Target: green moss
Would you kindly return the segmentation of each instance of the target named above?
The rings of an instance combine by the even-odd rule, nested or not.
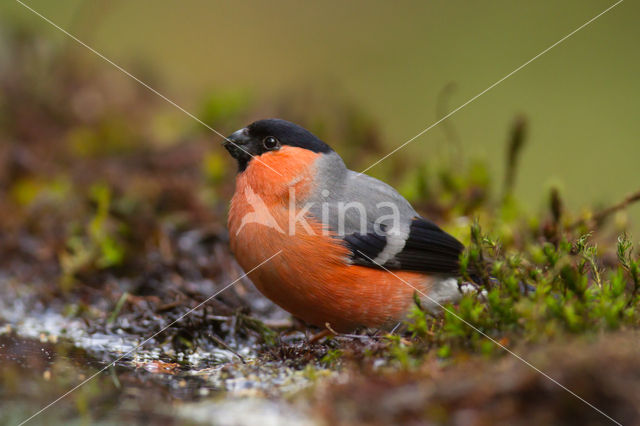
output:
[[[121,241],[121,235],[124,230],[116,219],[112,217],[110,210],[112,197],[110,188],[105,184],[99,183],[91,186],[88,192],[88,199],[95,204],[94,214],[85,226],[72,226],[70,230],[71,234],[67,240],[66,249],[60,255],[60,263],[62,270],[62,275],[60,281],[63,290],[69,290],[74,283],[76,274],[84,269],[94,267],[98,269],[103,269],[121,265],[125,258],[125,247]]]
[[[339,362],[343,354],[343,352],[339,349],[329,349],[325,355],[321,358],[321,363],[327,366],[332,366]]]
[[[506,346],[513,342],[545,342],[569,335],[594,335],[627,327],[637,327],[640,321],[637,277],[639,258],[627,236],[621,236],[615,246],[606,248],[592,242],[595,238],[589,234],[578,235],[567,232],[556,242],[549,241],[533,242],[540,239],[535,234],[537,230],[527,227],[516,229],[522,245],[499,243],[484,232],[477,221],[469,227],[470,243],[461,257],[461,270],[465,281],[473,283],[484,292],[466,293],[456,305],[445,305],[438,316],[423,312],[417,304],[408,316],[407,327],[413,339],[410,344],[396,336],[388,337],[387,355],[404,368],[420,365],[422,357],[433,350],[438,358],[450,358],[459,353],[476,353],[491,357],[503,353],[487,336],[496,341],[505,342]],[[617,265],[611,265],[612,252],[617,253]]]

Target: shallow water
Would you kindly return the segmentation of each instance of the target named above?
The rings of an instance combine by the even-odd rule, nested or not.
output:
[[[185,422],[225,424],[254,424],[258,420],[264,424],[312,424],[313,420],[305,412],[304,404],[293,406],[289,397],[314,384],[303,370],[260,355],[258,345],[239,340],[233,350],[210,348],[176,352],[170,345],[151,342],[138,348],[147,336],[135,335],[116,327],[110,332],[95,331],[83,320],[63,315],[51,308],[29,306],[28,300],[4,298],[0,305],[0,380],[3,385],[0,394],[0,424],[18,424],[78,385],[77,389],[31,420],[29,424],[86,422],[101,423],[123,422],[132,423],[154,421],[162,423]],[[290,336],[290,346],[303,345],[304,334]],[[328,370],[316,369],[315,374],[332,375]]]

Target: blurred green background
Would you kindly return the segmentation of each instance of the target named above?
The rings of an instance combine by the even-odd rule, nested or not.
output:
[[[207,2],[102,1],[98,2],[30,0],[26,3],[128,70],[151,69],[149,84],[194,113],[203,92],[214,90],[231,93],[247,93],[263,106],[282,101],[282,93],[311,92],[317,105],[325,99],[345,99],[366,111],[379,123],[388,151],[398,146],[511,71],[614,3],[610,1],[590,0],[520,2],[496,1],[385,2],[381,1],[324,2],[316,4],[289,1]],[[529,120],[529,139],[523,154],[516,191],[525,206],[540,207],[550,184],[559,184],[570,207],[578,209],[590,203],[611,203],[640,186],[640,121],[638,115],[640,92],[639,3],[628,0],[464,109],[408,146],[401,154],[415,161],[431,156],[442,145],[458,139],[465,158],[478,157],[488,159],[498,180],[504,172],[504,149],[513,117],[523,113]],[[93,61],[101,61],[18,3],[10,1],[0,5],[0,15],[35,29]],[[636,225],[640,220],[640,205],[629,210]],[[177,110],[172,110],[176,120],[193,120]],[[217,129],[226,134],[237,124],[222,124]]]

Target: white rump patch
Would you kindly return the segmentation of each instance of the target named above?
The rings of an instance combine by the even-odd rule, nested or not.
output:
[[[421,305],[427,310],[434,313],[439,311],[442,305],[450,302],[454,303],[460,300],[463,294],[476,291],[476,289],[472,284],[464,283],[458,288],[458,279],[452,277],[448,278],[441,278],[434,281],[432,289],[428,294],[429,297],[421,296]],[[480,297],[486,297],[487,293],[485,289],[480,292]]]
[[[373,261],[375,264],[383,265],[393,258],[402,251],[404,247],[409,236],[409,233],[398,230],[392,230],[384,234],[386,235],[386,244],[384,248]]]

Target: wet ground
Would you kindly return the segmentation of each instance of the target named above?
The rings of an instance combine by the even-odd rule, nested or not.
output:
[[[40,339],[26,339],[11,331],[0,336],[0,358],[3,387],[0,397],[0,424],[18,424],[35,415],[28,424],[76,424],[145,423],[166,424],[176,423],[233,424],[254,424],[258,418],[265,424],[303,424],[311,421],[298,406],[295,411],[288,402],[280,399],[282,395],[302,389],[310,383],[303,372],[284,369],[276,365],[260,365],[249,359],[246,365],[230,362],[207,362],[207,366],[188,368],[177,364],[158,360],[159,356],[145,354],[111,364],[106,356],[119,357],[118,352],[104,353],[103,342],[97,341],[95,349],[102,354],[102,360],[90,350],[81,350],[70,341],[43,334]],[[56,400],[54,404],[37,416],[37,412]]]
[[[140,342],[124,333],[91,334],[85,325],[53,313],[28,313],[17,322],[5,321],[0,331],[0,424],[15,425],[29,419],[28,424],[149,424],[284,425],[345,424],[565,424],[615,424],[608,416],[624,424],[636,424],[640,419],[640,368],[638,334],[628,331],[589,339],[543,346],[519,345],[513,348],[548,376],[543,375],[510,355],[498,358],[466,357],[445,361],[433,356],[423,358],[420,368],[398,369],[390,359],[374,358],[368,363],[347,362],[341,367],[323,360],[318,354],[326,353],[327,345],[311,345],[303,333],[293,332],[272,352],[240,345],[229,350],[195,350],[188,355],[174,352],[165,345],[152,345],[123,356]],[[376,353],[376,339],[340,339],[331,345],[347,351],[355,346]],[[550,380],[556,380],[588,401],[592,408]]]
[[[280,354],[272,354],[262,341],[256,338],[227,338],[228,344],[212,334],[210,341],[198,348],[186,347],[181,351],[158,335],[145,342],[152,335],[135,334],[124,320],[101,330],[82,319],[63,314],[36,302],[31,305],[23,293],[22,299],[6,297],[0,304],[0,394],[0,424],[19,424],[52,402],[59,400],[28,422],[34,424],[83,424],[87,421],[107,424],[112,422],[143,423],[150,421],[161,423],[187,422],[214,424],[252,424],[258,419],[267,424],[303,424],[311,421],[310,415],[305,413],[304,404],[293,406],[285,397],[298,393],[313,384],[316,378],[335,374],[315,364],[312,373],[304,368],[305,361],[293,359],[296,351],[310,353],[305,333],[294,331],[280,337],[285,340],[291,361],[284,360]],[[213,321],[223,328],[236,326],[241,317],[214,316]],[[15,287],[4,281],[2,295],[10,296]],[[319,348],[320,354],[327,349]]]

